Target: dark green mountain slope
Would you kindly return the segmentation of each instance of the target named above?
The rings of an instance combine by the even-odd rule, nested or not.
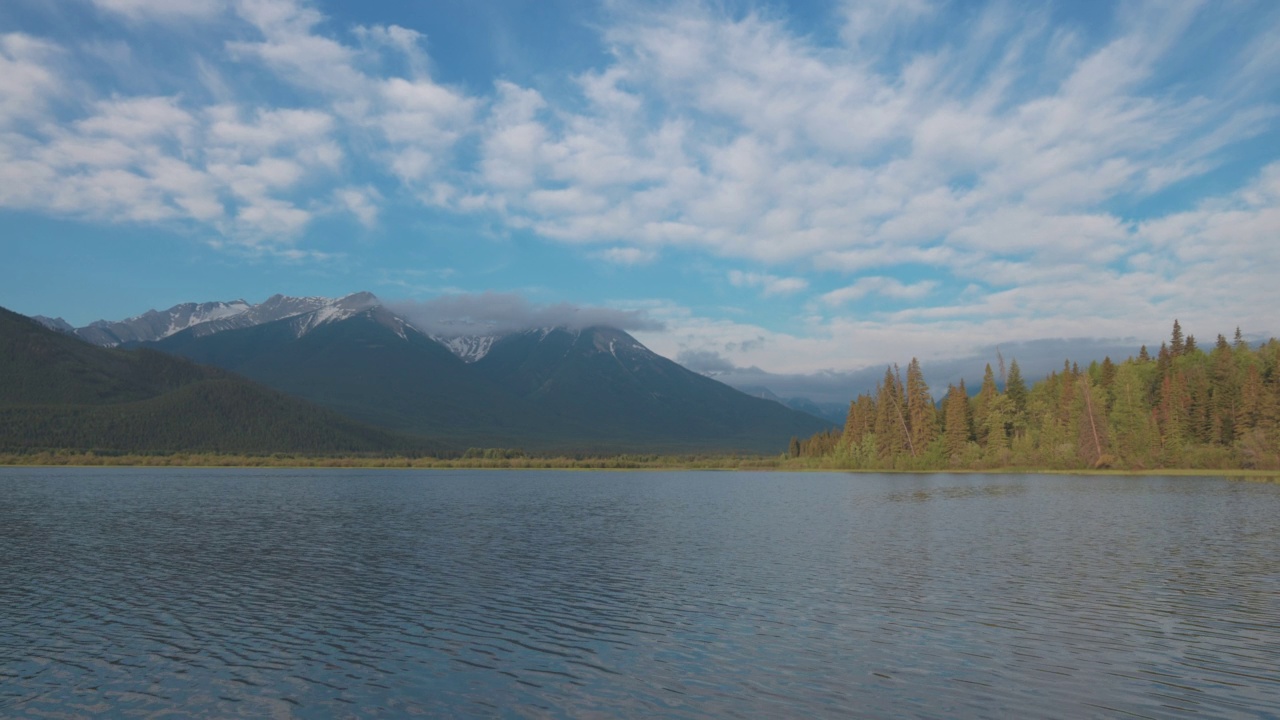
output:
[[[511,335],[496,342],[485,358],[471,365],[457,358],[445,345],[413,328],[381,305],[332,314],[310,313],[251,327],[204,334],[194,327],[149,345],[200,362],[222,367],[274,388],[328,407],[355,419],[391,429],[429,436],[460,449],[469,446],[507,446],[542,451],[743,451],[782,452],[790,435],[809,435],[829,428],[829,423],[764,400],[752,398],[653,354],[624,332],[609,329],[533,331]]]
[[[470,445],[545,447],[559,438],[575,435],[572,421],[553,419],[524,400],[500,389],[451,353],[447,348],[403,323],[383,307],[374,307],[337,321],[310,326],[306,316],[198,337],[186,330],[150,346],[233,371],[274,388],[316,402],[358,420],[402,431],[430,436],[463,448]]]
[[[0,449],[19,450],[50,448],[111,450],[125,452],[192,452],[215,451],[233,453],[293,452],[334,453],[426,450],[415,441],[357,423],[311,404],[253,384],[228,373],[147,349],[127,351],[103,349],[49,329],[27,318],[0,308]]]
[[[551,415],[573,418],[587,429],[585,437],[598,441],[614,441],[619,447],[644,446],[676,450],[703,449],[784,452],[786,439],[793,435],[802,436],[831,427],[831,423],[768,400],[754,398],[654,354],[624,331],[596,326],[579,331],[561,329],[528,331],[500,338],[474,366],[492,380]]]

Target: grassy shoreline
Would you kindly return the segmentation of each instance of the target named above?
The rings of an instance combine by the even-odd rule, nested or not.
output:
[[[399,469],[624,470],[669,470],[823,472],[886,474],[1047,474],[1115,476],[1206,476],[1256,479],[1280,482],[1278,471],[1234,468],[1172,468],[1116,469],[1007,467],[995,468],[957,468],[914,470],[851,468],[777,456],[690,456],[628,455],[588,457],[438,458],[336,456],[332,457],[280,454],[256,456],[203,453],[178,453],[166,455],[105,454],[57,451],[26,454],[0,454],[0,467],[177,467],[200,468],[324,468]]]

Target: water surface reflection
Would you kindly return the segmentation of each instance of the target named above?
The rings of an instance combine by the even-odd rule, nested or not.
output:
[[[397,717],[414,714],[490,716],[967,717],[1041,716],[1252,717],[1280,714],[1280,486],[1195,478],[991,476],[887,476],[826,474],[5,469],[0,481],[0,716],[151,715],[174,709],[200,716]]]

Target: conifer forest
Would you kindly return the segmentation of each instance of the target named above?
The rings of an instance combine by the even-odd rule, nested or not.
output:
[[[1175,321],[1170,338],[1153,354],[1144,345],[1137,354],[1117,363],[1108,358],[1082,368],[1068,360],[1060,370],[1029,386],[1014,358],[1006,368],[999,357],[994,370],[988,363],[980,388],[972,396],[964,383],[949,386],[936,402],[917,359],[910,360],[904,376],[898,366],[890,366],[874,391],[851,401],[844,429],[791,440],[789,455],[817,465],[855,469],[902,470],[985,469],[1009,468],[1146,470],[1151,469],[1280,469],[1280,340],[1250,345],[1237,329],[1232,341],[1222,335],[1206,350]]]

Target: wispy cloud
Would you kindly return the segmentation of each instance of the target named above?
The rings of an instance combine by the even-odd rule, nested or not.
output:
[[[728,278],[731,284],[737,287],[759,288],[763,296],[767,297],[793,294],[807,289],[809,285],[807,280],[797,277],[781,277],[769,274],[731,270],[728,274]]]
[[[133,77],[95,73],[105,46],[22,32],[0,35],[0,207],[103,222],[180,225],[228,250],[299,259],[333,255],[318,218],[341,218],[374,232],[396,211],[446,217],[480,236],[520,235],[625,268],[693,257],[715,267],[702,275],[794,307],[793,332],[713,319],[672,321],[660,342],[672,353],[716,351],[735,364],[770,361],[775,344],[779,366],[833,367],[853,343],[909,354],[943,341],[999,342],[998,333],[1128,334],[1139,324],[1213,317],[1264,327],[1280,297],[1261,269],[1280,265],[1280,157],[1263,140],[1277,136],[1280,59],[1273,40],[1280,17],[1249,3],[1138,2],[1119,5],[1093,25],[1063,23],[1046,6],[879,0],[835,3],[827,39],[798,31],[777,13],[729,14],[714,4],[654,6],[613,2],[599,27],[604,59],[548,81],[538,74],[451,85],[421,31],[402,26],[349,24],[305,0],[93,0],[96,22],[122,46],[198,28],[203,41],[171,50],[198,75],[181,78],[157,68]]]
[[[651,250],[633,247],[617,247],[599,251],[595,256],[604,261],[615,264],[627,266],[644,265],[654,262],[658,256],[656,252]]]
[[[873,276],[861,278],[853,284],[824,294],[820,298],[826,305],[837,306],[872,295],[876,295],[899,300],[918,300],[928,295],[938,284],[933,281],[924,281],[908,284],[891,277]]]
[[[92,0],[93,5],[102,10],[124,16],[134,21],[155,21],[162,22],[206,20],[224,10],[227,4],[224,0]]]

